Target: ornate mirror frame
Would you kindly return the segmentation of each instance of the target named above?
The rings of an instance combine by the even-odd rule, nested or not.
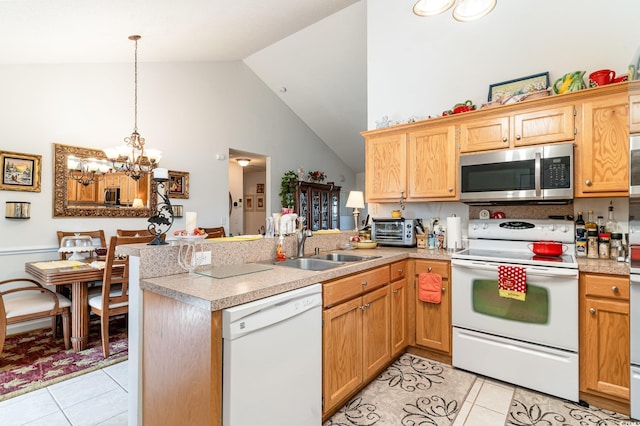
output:
[[[63,145],[54,143],[54,177],[53,200],[53,217],[142,217],[147,218],[155,215],[155,207],[157,204],[157,193],[150,187],[149,204],[152,208],[112,207],[90,207],[68,206],[68,200],[67,176],[68,164],[67,162],[69,154],[80,158],[88,158],[107,159],[101,150],[72,146]]]

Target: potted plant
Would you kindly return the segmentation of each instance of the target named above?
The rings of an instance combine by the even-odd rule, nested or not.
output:
[[[279,194],[281,201],[282,207],[287,208],[293,208],[295,204],[296,196],[296,191],[298,183],[298,175],[295,171],[289,170],[284,173],[281,179],[281,188]]]

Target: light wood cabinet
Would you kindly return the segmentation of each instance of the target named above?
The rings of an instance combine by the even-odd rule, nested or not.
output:
[[[581,273],[580,278],[580,342],[579,346],[580,368],[580,398],[588,402],[597,403],[600,407],[628,413],[630,378],[630,365],[629,284],[628,277],[588,273]],[[599,398],[594,401],[589,398]]]
[[[71,178],[67,178],[67,199],[69,202],[84,203],[96,203],[98,199],[97,190],[97,183],[91,183],[88,185],[84,185]]]
[[[515,112],[508,114],[499,110],[490,115],[480,119],[465,120],[459,124],[460,132],[460,153],[474,152],[518,147],[539,144],[550,143],[575,140],[575,121],[576,109],[573,104],[568,104],[552,107],[537,108],[529,111]]]
[[[629,158],[628,152],[629,136],[629,105],[626,90],[604,96],[591,97],[582,103],[582,131],[577,148],[575,178],[575,197],[595,197],[628,196],[629,178],[628,170]]]
[[[637,80],[629,83],[629,129],[630,133],[640,133],[640,80]]]
[[[407,266],[407,261],[394,262],[391,266],[391,283],[390,287],[391,293],[390,300],[391,308],[391,327],[390,331],[391,345],[391,357],[394,358],[404,352],[409,343],[409,329],[408,322],[409,318],[408,301]]]
[[[398,201],[402,195],[406,196],[407,192],[407,134],[401,131],[396,133],[378,135],[366,138],[365,149],[366,164],[365,169],[365,178],[366,198],[367,202],[380,202]]]
[[[389,364],[391,357],[391,335],[390,326],[391,316],[389,276],[389,266],[384,266],[323,284],[323,298],[325,309],[323,313],[323,417],[327,417],[341,404]]]
[[[430,128],[409,133],[408,179],[406,196],[408,201],[414,201],[427,200],[431,201],[444,200],[454,200],[458,198],[457,184],[458,174],[458,159],[455,146],[455,138],[456,128],[452,125],[440,127]]]
[[[451,310],[450,283],[449,279],[450,275],[450,262],[446,261],[428,260],[415,260],[415,292],[416,296],[415,300],[416,306],[415,317],[416,337],[415,342],[417,346],[437,350],[449,356],[451,352]],[[427,273],[430,272],[442,275],[442,295],[440,304],[429,303],[419,300],[418,295],[418,278],[420,273]]]

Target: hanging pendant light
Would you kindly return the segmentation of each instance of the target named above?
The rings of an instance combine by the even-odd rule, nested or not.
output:
[[[142,37],[139,35],[132,35],[127,38],[135,42],[134,73],[134,128],[132,134],[124,139],[125,145],[120,146],[103,150],[108,159],[111,161],[115,170],[123,172],[128,176],[135,180],[139,180],[143,175],[148,173],[158,166],[161,156],[160,151],[151,149],[144,150],[145,140],[138,132],[137,124],[138,80],[137,66],[138,62],[138,40]]]

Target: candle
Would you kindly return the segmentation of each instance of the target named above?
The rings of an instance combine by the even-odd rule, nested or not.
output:
[[[193,235],[195,230],[197,226],[197,213],[195,212],[186,212],[186,225],[185,229],[186,231],[189,235]]]
[[[156,179],[168,179],[168,169],[164,168],[157,168],[153,170],[153,178]]]

